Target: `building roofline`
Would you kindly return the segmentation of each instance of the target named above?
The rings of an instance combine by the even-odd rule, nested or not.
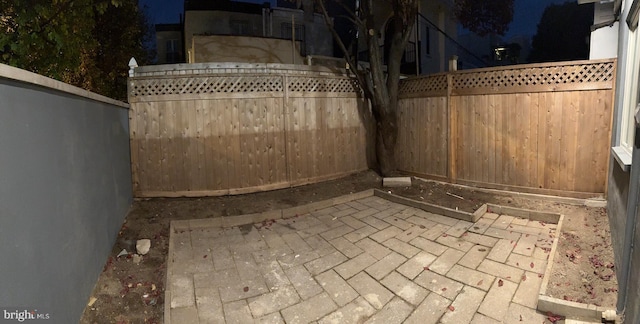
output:
[[[259,4],[226,0],[216,0],[212,1],[200,0],[185,0],[184,5],[184,11],[221,11],[245,13],[261,14],[263,9],[271,7],[269,2]]]

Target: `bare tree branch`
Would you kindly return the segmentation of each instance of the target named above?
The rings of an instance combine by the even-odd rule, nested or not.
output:
[[[317,1],[322,12],[325,22],[333,36],[336,42],[340,48],[344,55],[344,58],[356,78],[357,82],[365,93],[365,97],[372,97],[373,89],[369,87],[369,85],[366,79],[366,74],[361,72],[356,65],[354,60],[351,56],[344,43],[335,29],[334,25],[322,0]]]

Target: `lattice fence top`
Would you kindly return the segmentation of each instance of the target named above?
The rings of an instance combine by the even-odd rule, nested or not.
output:
[[[586,63],[571,65],[561,65],[521,68],[493,70],[483,70],[475,72],[466,72],[453,74],[452,81],[452,87],[454,90],[463,89],[493,87],[515,87],[538,86],[548,86],[578,84],[600,82],[614,82],[615,61],[608,61],[606,62],[600,62]]]
[[[401,94],[406,95],[413,93],[436,92],[446,92],[447,88],[447,79],[446,75],[435,75],[431,76],[415,78],[408,79],[401,81],[400,85],[399,90]]]
[[[168,78],[155,78],[151,79],[143,78],[133,80],[129,89],[131,97],[145,96],[168,95],[193,94],[234,93],[283,92],[283,84],[281,76],[261,75],[237,75],[235,76],[226,75],[222,76],[193,76],[181,77],[175,76]]]
[[[346,77],[336,78],[321,78],[310,76],[288,76],[287,81],[288,91],[293,92],[323,92],[346,93],[353,93],[359,91],[359,88],[356,82],[352,79]]]

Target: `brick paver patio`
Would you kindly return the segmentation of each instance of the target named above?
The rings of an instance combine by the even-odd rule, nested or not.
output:
[[[208,226],[207,220],[198,221],[198,226],[173,226],[168,270],[165,321],[175,324],[191,323],[453,323],[545,323],[545,316],[535,311],[536,304],[556,226],[510,216],[488,213],[474,223],[434,214],[371,196],[291,218],[229,228]]]

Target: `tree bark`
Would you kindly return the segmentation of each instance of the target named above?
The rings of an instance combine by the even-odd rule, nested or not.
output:
[[[395,149],[397,141],[398,128],[397,125],[397,115],[395,109],[389,109],[389,107],[378,107],[379,111],[386,111],[386,113],[380,114],[376,121],[376,155],[380,174],[385,177],[394,175],[397,173],[397,169],[395,157]]]

